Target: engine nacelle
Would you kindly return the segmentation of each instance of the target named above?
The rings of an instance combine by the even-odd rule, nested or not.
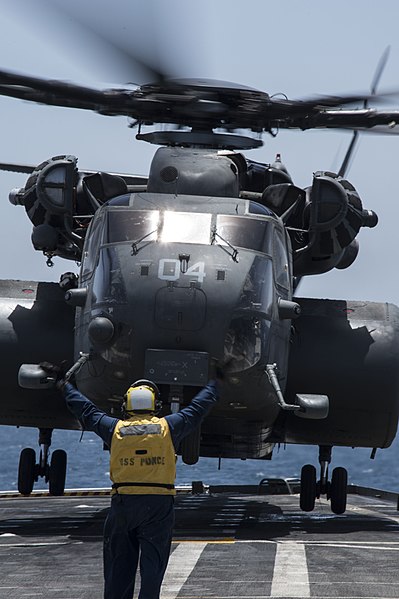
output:
[[[295,276],[299,276],[324,273],[335,267],[340,268],[346,268],[351,265],[356,258],[358,250],[358,245],[355,239],[361,227],[375,227],[378,221],[376,214],[372,211],[364,210],[359,196],[352,184],[333,173],[325,172],[315,173],[312,187],[306,190],[306,198],[292,213],[286,222],[291,235],[293,250],[293,264]]]
[[[64,155],[54,157],[37,166],[28,179],[25,187],[11,192],[9,199],[12,204],[24,206],[29,217],[34,226],[31,239],[35,249],[41,251],[48,256],[59,256],[77,261],[81,260],[83,244],[88,225],[97,208],[109,199],[127,192],[126,182],[119,176],[100,172],[96,173],[80,172],[77,168],[77,157]]]

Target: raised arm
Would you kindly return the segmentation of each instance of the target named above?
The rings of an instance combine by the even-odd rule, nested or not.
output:
[[[73,385],[67,383],[62,390],[68,408],[80,422],[84,430],[92,431],[102,438],[109,448],[111,445],[112,435],[118,419],[109,416],[78,391]]]
[[[182,439],[191,433],[202,421],[218,400],[218,385],[216,381],[210,381],[193,399],[189,405],[177,413],[165,416],[168,423],[175,448],[177,449]]]

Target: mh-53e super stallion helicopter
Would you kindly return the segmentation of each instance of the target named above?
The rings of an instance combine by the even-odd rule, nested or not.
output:
[[[53,428],[79,428],[79,423],[68,413],[51,380],[37,364],[45,360],[71,364],[78,388],[106,412],[119,415],[124,391],[134,379],[148,378],[160,385],[164,414],[186,404],[207,380],[212,358],[225,366],[225,378],[220,401],[199,431],[181,445],[184,462],[194,464],[199,456],[270,459],[276,443],[318,444],[321,476],[311,464],[302,468],[300,504],[304,511],[312,511],[316,497],[326,493],[336,514],[346,510],[347,471],[336,467],[330,477],[328,471],[333,446],[384,448],[390,445],[396,433],[399,407],[399,309],[391,304],[299,298],[295,293],[302,277],[350,267],[357,257],[359,229],[377,225],[377,214],[364,208],[355,187],[345,179],[346,160],[339,173],[316,172],[309,188],[297,188],[278,156],[272,165],[247,160],[243,151],[261,145],[259,135],[283,129],[333,128],[395,132],[399,111],[348,108],[348,104],[369,99],[358,95],[316,98],[299,101],[274,98],[263,92],[233,84],[213,81],[166,79],[134,89],[99,90],[0,71],[0,94],[25,100],[96,111],[105,115],[125,115],[135,120],[139,130],[137,138],[161,146],[155,153],[148,177],[79,170],[74,155],[55,156],[31,170],[25,187],[9,194],[12,204],[23,206],[33,224],[32,245],[50,260],[56,256],[82,263],[79,277],[66,272],[59,284],[0,281],[0,345],[2,356],[0,423],[39,427],[41,451],[38,465],[33,448],[21,452],[18,486],[22,494],[29,494],[38,476],[47,477],[52,495],[64,493],[66,453],[58,449],[47,463]],[[177,125],[178,129],[144,131],[144,126],[156,123]]]

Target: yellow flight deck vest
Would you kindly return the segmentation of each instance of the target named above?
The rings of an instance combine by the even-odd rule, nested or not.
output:
[[[121,420],[117,423],[112,437],[110,457],[110,477],[113,483],[113,494],[142,494],[175,495],[176,459],[175,452],[168,424],[165,419],[147,415],[141,416],[137,415],[129,420]]]

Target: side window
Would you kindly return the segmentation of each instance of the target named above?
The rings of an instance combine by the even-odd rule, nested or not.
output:
[[[273,237],[273,258],[275,282],[277,286],[283,287],[285,289],[290,289],[290,284],[289,261],[287,243],[283,232],[279,228],[275,227]]]
[[[83,257],[81,271],[81,275],[82,281],[88,280],[91,276],[98,260],[99,248],[103,230],[103,221],[104,223],[103,213],[94,216],[87,231],[83,251]]]

